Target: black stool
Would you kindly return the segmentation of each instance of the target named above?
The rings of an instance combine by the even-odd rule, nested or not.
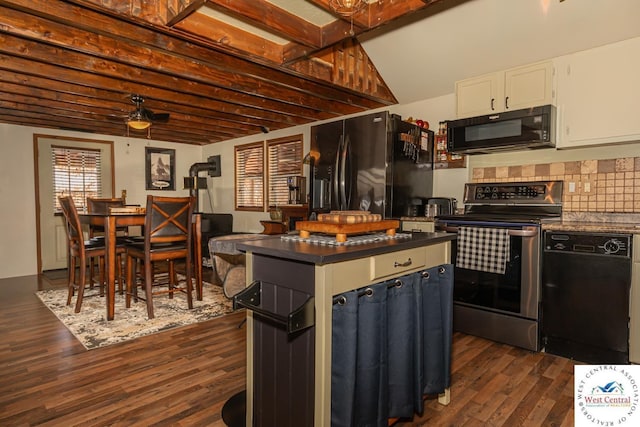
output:
[[[222,419],[226,426],[231,427],[245,427],[246,417],[246,390],[244,390],[234,395],[226,401],[222,408],[221,415]]]

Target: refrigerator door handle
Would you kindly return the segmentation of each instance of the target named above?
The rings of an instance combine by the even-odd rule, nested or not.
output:
[[[342,202],[342,210],[349,210],[352,192],[351,171],[351,163],[352,159],[351,148],[351,144],[349,136],[345,135],[344,139],[343,154],[341,176]]]
[[[341,201],[339,183],[339,176],[341,156],[343,149],[343,136],[341,135],[339,140],[335,158],[334,170],[331,178],[332,182],[333,192],[331,196],[334,201],[335,199],[336,207],[339,211],[341,209],[340,205]],[[334,203],[330,202],[330,206]]]

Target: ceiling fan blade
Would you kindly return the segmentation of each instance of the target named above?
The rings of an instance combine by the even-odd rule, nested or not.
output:
[[[151,117],[150,117],[152,122],[156,122],[163,123],[168,122],[170,115],[169,113],[156,113],[158,114],[151,113]]]
[[[170,114],[168,113],[160,113],[156,114],[152,111],[146,108],[141,105],[144,99],[141,95],[133,94],[132,93],[131,98],[132,102],[136,105],[136,110],[129,113],[129,120],[145,120],[151,122],[161,123],[165,123],[169,120]]]

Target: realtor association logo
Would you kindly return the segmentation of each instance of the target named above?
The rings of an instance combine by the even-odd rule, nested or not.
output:
[[[640,426],[640,365],[576,365],[574,378],[575,406],[575,427],[590,426]]]

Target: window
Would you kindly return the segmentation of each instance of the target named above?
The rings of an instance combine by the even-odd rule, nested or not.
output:
[[[101,170],[101,151],[97,149],[85,149],[57,146],[51,146],[53,179],[54,212],[61,212],[58,197],[65,195],[71,195],[78,210],[83,210],[86,205],[86,201],[87,197],[100,197],[102,193]]]
[[[268,206],[287,205],[289,201],[289,192],[287,178],[294,176],[302,176],[302,170],[303,150],[302,135],[297,135],[267,142],[268,152],[267,165],[268,187]]]
[[[264,142],[241,145],[235,147],[235,184],[236,210],[253,211],[264,211]]]

